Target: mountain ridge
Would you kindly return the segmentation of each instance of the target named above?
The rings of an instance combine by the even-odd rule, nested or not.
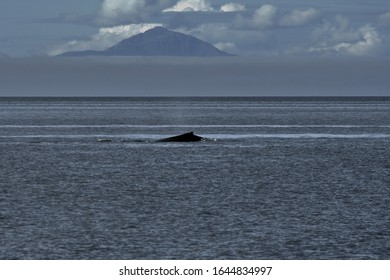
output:
[[[91,50],[66,52],[57,56],[67,57],[100,56],[179,56],[183,57],[187,56],[200,57],[227,56],[234,56],[234,55],[220,50],[209,43],[193,36],[174,31],[158,26],[123,40],[116,44],[102,51]]]

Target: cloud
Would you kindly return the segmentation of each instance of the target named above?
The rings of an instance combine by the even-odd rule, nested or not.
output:
[[[151,18],[161,15],[162,10],[172,4],[172,0],[102,0],[102,2],[99,13],[99,17],[97,21],[101,26],[116,25],[132,23],[146,23],[152,21]]]
[[[229,28],[229,25],[222,23],[205,23],[207,24],[202,24],[194,28],[179,28],[177,31],[194,36],[201,39],[211,43],[225,42],[229,42],[231,38],[231,35],[233,31]]]
[[[254,14],[249,19],[245,18],[241,15],[238,15],[236,19],[235,24],[237,27],[244,28],[250,28],[265,29],[274,26],[276,22],[276,19],[278,8],[272,5],[266,4],[261,6],[261,7],[254,11]]]
[[[207,41],[215,46],[233,54],[242,55],[255,55],[263,52],[262,46],[267,39],[266,33],[255,29],[247,30],[240,30],[232,28],[231,24],[223,23],[207,23],[196,26],[198,27],[185,28],[183,27],[175,30],[184,33],[189,34],[203,40]]]
[[[278,12],[278,7],[272,5],[266,4],[255,10],[252,16],[248,18],[243,17],[241,14],[236,17],[235,26],[242,28],[246,28],[265,29],[275,27],[298,27],[306,25],[308,23],[312,22],[316,19],[321,15],[321,11],[311,8],[300,10],[294,10],[288,13],[281,17]]]
[[[229,3],[221,6],[220,9],[223,12],[232,12],[245,11],[246,9],[246,7],[244,5],[236,3]]]
[[[215,47],[223,51],[234,54],[234,53],[238,52],[237,46],[232,42],[219,42],[214,45]]]
[[[126,17],[129,18],[138,18],[142,12],[146,5],[145,0],[103,0],[101,7],[100,13],[103,19],[107,21],[112,21]]]
[[[214,10],[210,4],[207,0],[180,0],[173,6],[169,8],[163,10],[163,12],[199,12],[212,11]]]
[[[381,12],[374,15],[372,21],[361,20],[351,17],[351,24],[346,16],[335,16],[323,9],[308,7],[290,8],[268,4],[261,5],[256,7],[242,5],[241,1],[181,0],[102,0],[99,15],[100,21],[98,25],[103,28],[97,29],[95,35],[71,41],[53,48],[50,54],[57,54],[67,51],[74,51],[90,49],[102,50],[113,45],[123,39],[144,31],[148,28],[161,25],[173,30],[189,34],[213,44],[219,48],[229,52],[241,55],[271,55],[301,53],[319,54],[326,53],[331,53],[362,56],[376,54],[388,47],[390,42],[386,27],[390,25],[390,12]]]
[[[157,26],[161,26],[161,24],[130,24],[128,25],[123,25],[112,27],[107,27],[99,29],[98,33],[85,40],[73,40],[68,42],[64,44],[53,48],[49,53],[51,55],[58,55],[65,52],[72,51],[95,50],[103,50],[107,48],[112,46],[122,40],[128,38],[137,34],[148,30]]]
[[[313,35],[314,39],[325,42],[333,44],[345,41],[354,41],[359,39],[360,35],[359,31],[350,27],[350,24],[348,19],[344,17],[339,15],[340,16],[336,16],[334,21],[330,21],[328,20],[324,21],[323,25],[317,28],[313,31]]]
[[[302,10],[294,10],[290,13],[281,18],[280,22],[278,23],[282,26],[291,27],[302,26],[309,22],[310,22],[316,19],[320,16],[321,12],[319,10],[312,8],[308,8],[310,9]]]
[[[261,7],[255,11],[251,22],[254,26],[261,28],[266,28],[274,25],[275,21],[276,15],[278,8],[272,5],[270,5],[266,4]]]
[[[338,45],[335,46],[335,48],[347,51],[349,53],[355,55],[364,55],[372,53],[379,45],[382,41],[378,33],[375,29],[375,28],[370,25],[365,25],[358,30],[361,34],[361,38],[359,41],[352,43],[342,43]]]
[[[314,38],[318,41],[317,46],[309,48],[309,52],[334,53],[347,54],[359,56],[376,54],[374,53],[380,47],[382,40],[378,32],[372,25],[368,24],[356,29],[351,27],[348,20],[340,16],[336,17],[336,25],[326,21],[323,26],[315,30],[313,33]]]
[[[208,12],[212,11],[229,12],[235,12],[244,11],[247,9],[244,5],[236,3],[228,3],[221,6],[219,10],[215,10],[208,1],[209,0],[179,0],[174,6],[164,9],[163,12]]]

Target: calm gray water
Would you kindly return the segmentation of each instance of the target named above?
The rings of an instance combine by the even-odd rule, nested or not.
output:
[[[0,103],[0,259],[390,259],[390,98],[351,98],[341,99],[259,98],[141,99],[77,99],[1,98]],[[199,143],[153,143],[157,139],[191,131],[212,139]],[[97,142],[103,138],[113,142]]]

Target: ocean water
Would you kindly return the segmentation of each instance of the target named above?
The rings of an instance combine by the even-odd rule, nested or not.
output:
[[[0,259],[390,259],[390,98],[0,98]],[[203,142],[189,143],[159,143],[154,140],[190,131],[209,139]],[[110,138],[111,142],[102,142],[97,140]]]

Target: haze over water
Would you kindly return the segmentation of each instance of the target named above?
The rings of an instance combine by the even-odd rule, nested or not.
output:
[[[101,58],[97,57],[85,58],[0,58],[0,96],[46,96],[50,97],[73,96],[112,96],[233,96],[389,96],[390,82],[386,73],[390,73],[390,64],[387,58],[349,58],[333,56],[325,57],[227,57],[205,58],[183,57],[117,57]]]
[[[1,153],[0,210],[0,258],[5,259],[388,259],[390,255],[389,224],[390,206],[390,102],[388,98],[105,98],[0,98],[0,149]],[[190,131],[208,138],[204,143],[154,143],[158,139]],[[98,142],[109,138],[112,142]]]

